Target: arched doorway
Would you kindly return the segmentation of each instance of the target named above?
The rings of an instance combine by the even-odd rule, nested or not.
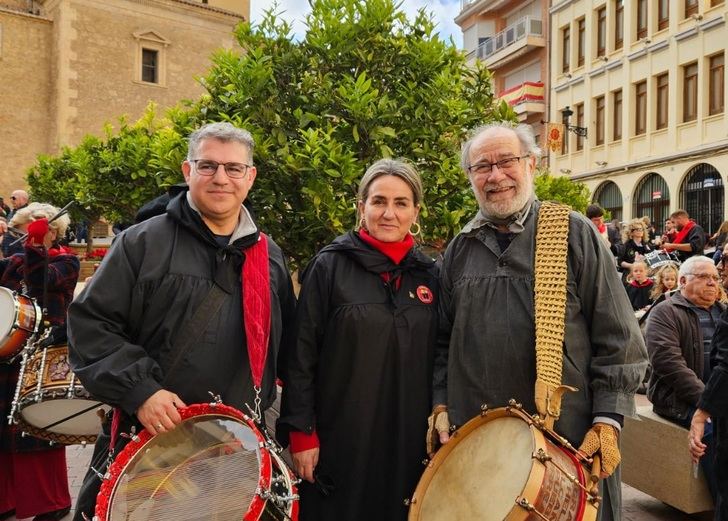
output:
[[[681,205],[696,222],[703,227],[704,231],[711,235],[717,230],[724,219],[724,188],[721,175],[712,165],[701,163],[690,169],[681,186],[680,195]]]
[[[593,201],[611,214],[611,218],[622,221],[623,217],[623,197],[619,188],[613,181],[606,181],[598,186],[594,193]]]
[[[633,209],[633,218],[648,216],[654,225],[658,234],[663,232],[664,222],[669,216],[669,209],[670,195],[668,186],[664,178],[656,173],[652,172],[643,177],[638,184],[635,190]]]

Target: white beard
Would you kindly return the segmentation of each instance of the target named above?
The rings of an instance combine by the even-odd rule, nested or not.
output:
[[[512,198],[493,202],[487,200],[486,192],[493,185],[485,185],[482,190],[474,186],[471,178],[471,186],[479,206],[481,213],[486,217],[501,220],[505,220],[517,213],[524,208],[534,193],[533,178],[532,173],[526,172],[528,182],[520,186],[515,185],[516,193]]]

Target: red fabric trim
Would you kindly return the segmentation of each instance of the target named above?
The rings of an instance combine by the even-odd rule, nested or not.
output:
[[[395,264],[399,265],[404,258],[414,245],[414,239],[410,233],[402,241],[396,242],[384,242],[372,237],[366,230],[362,229],[358,232],[360,238],[365,242],[392,260]]]
[[[246,250],[242,274],[243,320],[246,336],[249,361],[254,385],[260,389],[268,350],[271,320],[270,284],[268,245],[266,236],[261,232],[258,242]]]
[[[677,233],[673,242],[676,243],[682,243],[687,236],[690,231],[695,225],[695,221],[688,221],[688,223]]]
[[[606,226],[607,225],[603,223],[597,227],[600,234],[604,234],[605,233],[607,228]]]
[[[75,252],[73,250],[61,245],[60,245],[56,248],[51,248],[48,250],[48,254],[50,257],[54,257],[60,255],[75,255]]]
[[[289,433],[290,445],[290,451],[292,454],[301,452],[307,450],[320,447],[320,443],[316,431],[314,431],[310,434],[298,431],[292,431]]]
[[[641,283],[640,283],[635,280],[634,279],[630,281],[630,285],[634,287],[640,288],[641,287],[648,287],[653,285],[653,281],[649,278],[647,279]]]

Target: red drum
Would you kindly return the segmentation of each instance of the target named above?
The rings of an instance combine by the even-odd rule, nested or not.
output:
[[[32,298],[14,292],[6,288],[0,286],[0,362],[11,361],[22,351],[28,339],[39,331],[42,314],[41,310]]]
[[[154,436],[144,429],[120,452],[109,468],[97,497],[95,519],[106,521],[137,519],[176,521],[206,519],[257,521],[285,521],[298,519],[298,500],[295,477],[277,453],[278,447],[259,431],[255,423],[237,409],[217,403],[192,405],[179,410],[184,421],[174,429]]]
[[[592,521],[596,519],[599,497],[591,492],[589,473],[582,463],[583,458],[568,444],[551,431],[547,431],[516,405],[485,412],[468,422],[452,434],[450,441],[441,448],[429,463],[410,502],[409,521],[440,521],[463,520],[494,521]]]

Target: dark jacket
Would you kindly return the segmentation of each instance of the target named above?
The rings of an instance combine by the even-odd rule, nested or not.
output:
[[[333,482],[335,490],[328,499],[306,483],[301,485],[301,520],[325,521],[343,519],[350,521],[375,519],[406,520],[407,510],[403,501],[413,493],[422,471],[421,461],[425,458],[424,442],[430,405],[433,354],[437,328],[437,272],[433,261],[412,249],[399,265],[361,240],[356,233],[351,232],[338,238],[318,253],[305,273],[296,320],[296,342],[294,352],[284,361],[282,406],[276,435],[286,444],[290,429],[310,433],[315,427],[321,443],[317,473]],[[388,273],[400,283],[384,282],[379,273]]]
[[[710,357],[711,363],[711,374],[699,403],[699,407],[707,411],[713,416],[728,418],[728,312],[724,312],[717,327],[712,340]]]
[[[198,214],[188,204],[186,194],[182,193],[170,202],[166,213],[129,228],[117,237],[97,272],[69,309],[69,338],[70,358],[74,371],[88,391],[99,400],[121,408],[131,416],[148,397],[163,388],[176,393],[188,404],[210,401],[210,392],[221,396],[224,403],[245,411],[245,403],[251,404],[254,396],[243,327],[240,273],[246,248],[258,240],[258,232],[238,239],[222,249]],[[267,408],[275,398],[275,377],[278,352],[288,342],[295,304],[291,280],[281,250],[269,237],[269,253],[271,304],[271,326],[269,346],[262,386],[262,407]],[[179,342],[174,336],[193,315],[213,284],[217,284],[227,293],[219,313],[210,318],[196,345],[189,349],[174,375],[167,375]]]
[[[79,275],[80,265],[78,258],[74,255],[64,254],[48,257],[45,248],[25,246],[20,243],[25,252],[0,260],[0,285],[14,291],[21,291],[21,282],[25,283],[27,289],[26,294],[34,299],[39,306],[47,309],[46,320],[65,331],[66,310],[72,299],[75,286]],[[28,436],[23,437],[20,428],[8,425],[7,418],[10,411],[18,381],[21,361],[17,358],[12,364],[0,363],[0,449],[14,451],[24,451],[50,448],[49,442]],[[44,279],[48,280],[45,307],[43,299],[43,289]],[[46,268],[46,258],[49,264]]]
[[[635,261],[636,254],[644,255],[652,251],[653,247],[648,243],[647,243],[645,238],[642,243],[638,246],[631,238],[624,243],[624,247],[622,253],[619,258],[617,264],[620,269],[624,270],[625,274],[629,273],[629,268],[622,268],[622,262],[626,262],[630,264],[634,263]]]
[[[698,316],[691,308],[690,302],[680,293],[676,293],[670,298],[654,306],[651,310],[646,329],[646,341],[652,368],[652,372],[648,386],[648,397],[652,403],[655,412],[669,418],[686,419],[691,409],[696,407],[704,388],[704,384],[700,378],[704,371],[704,359],[703,338]],[[723,309],[724,305],[717,301],[716,305]]]
[[[690,229],[690,230],[682,243],[691,245],[691,251],[687,252],[676,250],[675,252],[678,256],[679,260],[682,262],[695,255],[702,255],[704,250],[705,242],[705,233],[702,227],[696,224]]]

